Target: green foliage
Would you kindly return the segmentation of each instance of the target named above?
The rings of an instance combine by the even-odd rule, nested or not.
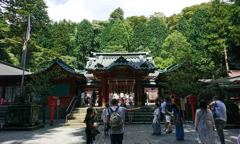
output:
[[[117,46],[122,47],[122,49],[118,51],[128,51],[130,48],[129,42],[130,42],[131,29],[129,25],[129,24],[124,21],[120,20],[113,20],[115,21],[110,21],[103,29],[100,35],[99,34],[100,44],[100,49],[103,51],[105,51],[107,46],[108,47],[111,48]]]
[[[159,58],[157,59],[157,63],[156,63],[158,67],[162,68],[162,69],[174,64],[185,62],[185,61],[190,62],[192,61],[192,57],[193,53],[191,47],[191,46],[187,41],[186,37],[185,37],[180,33],[178,31],[174,31],[176,32],[171,33],[165,40],[163,44],[159,54]]]
[[[80,63],[79,62],[79,66],[83,68],[85,63],[86,63],[86,59],[88,55],[89,55],[91,51],[96,51],[95,48],[95,35],[93,27],[91,23],[87,20],[82,20],[80,24],[77,25],[77,32],[75,38],[76,36],[76,43],[75,41],[76,46],[74,50],[74,54],[77,58],[77,59]]]
[[[82,20],[79,24],[64,20],[59,22],[51,22],[48,17],[45,2],[41,0],[22,1],[18,0],[1,0],[0,5],[0,60],[6,61],[19,66],[21,57],[23,43],[25,38],[27,23],[27,16],[31,14],[31,39],[28,47],[27,64],[27,68],[31,68],[32,71],[37,71],[45,67],[51,63],[53,59],[60,58],[72,66],[82,70],[91,51],[100,52],[126,52],[151,51],[154,58],[155,62],[159,68],[165,68],[173,64],[179,63],[184,65],[182,69],[168,75],[168,79],[172,84],[172,88],[183,95],[184,92],[197,91],[197,80],[201,78],[218,78],[226,75],[224,55],[224,50],[227,49],[228,59],[230,65],[230,69],[236,68],[240,68],[240,11],[239,0],[234,0],[235,4],[227,4],[218,0],[213,1],[185,8],[180,14],[165,17],[162,13],[156,13],[149,17],[139,16],[132,16],[124,19],[124,13],[122,9],[118,8],[111,13],[109,20],[103,21],[94,20],[90,22],[87,20]]]
[[[110,20],[123,20],[124,18],[124,12],[123,11],[120,7],[116,9],[110,14]]]
[[[157,52],[158,54],[159,52],[164,40],[168,35],[169,31],[167,27],[166,20],[163,18],[155,17],[151,17],[147,23],[147,30],[146,34],[147,40],[147,44],[153,55],[156,56]]]

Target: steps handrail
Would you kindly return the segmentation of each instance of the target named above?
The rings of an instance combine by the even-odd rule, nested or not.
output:
[[[72,103],[75,101],[76,97],[75,95],[71,100],[71,101],[68,106],[65,112],[67,113],[72,105]]]
[[[68,122],[68,118],[72,112],[74,108],[77,101],[77,97],[76,96],[72,98],[72,99],[67,109],[66,109],[66,112],[67,114],[66,115],[65,121],[67,123]],[[69,109],[71,110],[69,111]],[[71,108],[71,109],[70,108]],[[68,111],[69,111],[69,112]]]

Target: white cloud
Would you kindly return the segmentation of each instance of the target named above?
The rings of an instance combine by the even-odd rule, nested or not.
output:
[[[65,19],[77,22],[81,21],[82,19],[95,20],[93,19],[100,20],[107,20],[111,12],[118,7],[121,7],[124,11],[125,17],[136,15],[143,15],[148,16],[154,14],[154,12],[163,12],[167,17],[175,13],[180,13],[183,8],[196,4],[199,4],[204,2],[208,2],[211,0],[44,0],[48,6],[48,10],[49,16],[52,20],[57,21]]]

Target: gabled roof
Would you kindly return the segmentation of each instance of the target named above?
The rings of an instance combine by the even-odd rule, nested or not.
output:
[[[16,76],[21,75],[23,74],[23,70],[22,68],[8,63],[1,61],[0,62],[0,76]],[[25,75],[27,75],[31,74],[31,72],[25,70]]]
[[[76,70],[68,65],[66,63],[59,59],[58,59],[54,61],[51,65],[39,72],[36,73],[40,73],[48,71],[57,66],[58,67],[62,69],[64,71],[72,75],[80,76],[84,78],[85,80],[85,77],[81,72]]]
[[[90,57],[89,57],[85,68],[87,69],[85,70],[109,70],[117,66],[124,66],[137,70],[141,70],[152,71],[156,70],[156,68],[152,58],[148,52],[131,52],[129,53],[92,53]]]

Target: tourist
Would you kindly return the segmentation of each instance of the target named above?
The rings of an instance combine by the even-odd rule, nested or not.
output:
[[[110,126],[111,126],[110,131],[111,135],[110,136],[111,140],[111,144],[122,144],[123,138],[124,128],[124,124],[125,118],[126,108],[119,106],[118,105],[118,100],[114,99],[112,99],[110,108],[109,109],[107,113],[107,117],[111,118],[110,119]],[[113,118],[112,117],[113,113],[117,113],[120,117],[121,119],[122,125],[116,128],[112,126],[111,123],[114,123],[112,122],[111,121],[112,118],[113,120],[115,119]]]
[[[84,106],[85,105],[85,101],[86,93],[84,91],[81,93],[80,102],[81,100],[80,106]]]
[[[172,110],[170,100],[169,98],[165,98],[165,105],[163,105],[164,111],[165,109],[164,115],[165,113],[165,123],[166,133],[172,133],[171,119],[172,115]]]
[[[102,112],[101,119],[103,120],[104,128],[104,135],[107,136],[108,134],[108,132],[110,128],[108,122],[109,118],[107,117],[107,113],[109,108],[109,104],[106,104],[106,105]]]
[[[174,118],[174,122],[176,130],[175,134],[176,138],[176,140],[184,140],[184,135],[183,120],[183,114],[180,108],[180,103],[176,102],[172,105],[172,107]]]
[[[198,109],[196,110],[195,119],[195,128],[199,135],[199,138],[202,143],[207,144],[214,144],[216,143],[216,139],[214,135],[214,121],[212,113],[207,107],[207,103],[205,101],[201,101],[200,104],[200,109]]]
[[[92,107],[94,107],[96,102],[97,96],[96,91],[94,90],[91,97],[91,101]]]
[[[86,114],[84,122],[86,123],[86,127],[85,132],[86,132],[87,144],[93,144],[93,141],[95,140],[95,136],[100,132],[97,129],[97,125],[95,123],[95,119],[96,115],[94,114],[96,114],[94,108],[90,107],[87,110],[87,114]]]
[[[225,144],[224,134],[223,130],[225,126],[227,119],[226,108],[225,104],[221,101],[220,101],[218,96],[214,96],[213,98],[213,102],[210,103],[210,107],[211,107],[213,111],[213,115],[215,122],[216,127],[219,138],[220,138],[221,144]]]
[[[161,135],[161,127],[160,123],[161,115],[161,108],[159,104],[160,103],[156,103],[156,105],[153,115],[153,117],[154,115],[152,124],[153,130],[152,136],[153,135]]]
[[[130,108],[132,108],[133,104],[133,96],[131,95],[130,94],[129,101]]]

